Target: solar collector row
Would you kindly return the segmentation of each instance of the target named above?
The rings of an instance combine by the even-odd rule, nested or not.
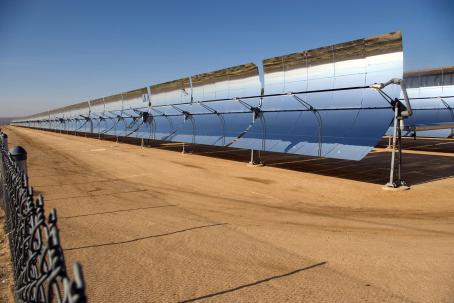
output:
[[[382,35],[263,60],[264,84],[262,88],[257,66],[251,63],[180,79],[61,108],[22,119],[23,123],[38,127],[59,128],[116,135],[142,137],[154,139],[243,148],[355,160],[363,158],[384,134],[394,116],[390,106],[376,91],[367,87],[374,82],[385,82],[392,78],[402,78],[402,41],[400,32]],[[399,94],[399,88],[390,86],[384,89],[387,94],[396,98]],[[25,122],[38,119],[40,123]]]

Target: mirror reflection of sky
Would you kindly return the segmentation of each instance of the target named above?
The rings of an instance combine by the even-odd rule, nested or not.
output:
[[[404,68],[408,70],[427,67],[454,65],[454,42],[450,37],[454,36],[454,1],[382,1],[378,4],[365,1],[314,2],[294,1],[98,1],[19,1],[1,0],[0,5],[0,116],[25,115],[72,103],[200,73],[249,62],[259,62],[264,58],[346,41],[367,36],[398,30],[403,31],[404,51]]]

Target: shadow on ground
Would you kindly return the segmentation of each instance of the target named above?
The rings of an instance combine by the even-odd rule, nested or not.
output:
[[[266,166],[347,179],[376,184],[384,184],[388,182],[389,178],[390,161],[391,153],[382,150],[370,152],[362,161],[354,161],[311,157],[289,154],[265,152],[261,152],[260,159]],[[454,157],[448,155],[420,154],[413,154],[405,153],[403,160],[403,167],[402,178],[410,185],[416,185],[442,179],[454,177]],[[189,154],[195,154],[210,157],[248,163],[251,155],[249,150],[200,145],[185,144],[185,151]],[[404,138],[403,143],[403,149],[423,152],[454,153],[454,140],[436,139],[414,139]],[[86,137],[98,138],[106,140],[168,150],[181,153],[183,148],[183,143],[171,143],[163,141],[124,137],[117,137],[105,135],[100,136],[72,132],[68,134]],[[385,148],[389,142],[385,138],[378,143],[377,147]]]
[[[270,277],[257,281],[247,284],[242,285],[237,287],[225,290],[210,294],[194,298],[181,301],[178,303],[184,303],[195,302],[200,300],[204,300],[210,298],[222,295],[236,291],[246,288],[254,286],[267,282],[278,279],[284,278],[301,272],[307,270],[315,268],[326,264],[328,262],[322,262],[306,267],[302,268],[283,274]]]
[[[354,161],[334,159],[310,157],[290,154],[263,152],[260,155],[260,160],[267,166],[296,171],[304,172],[377,184],[387,184],[389,177],[391,152],[381,151],[379,152],[371,152],[362,161]],[[454,177],[454,157],[448,156],[428,154],[415,154],[405,153],[403,159],[403,168],[402,175],[404,180],[410,185],[416,185],[442,179]],[[198,145],[192,146],[186,144],[185,150],[189,153],[211,157],[247,163],[250,161],[250,151],[237,149],[206,146]],[[171,150],[177,152],[181,152],[182,148],[181,144],[169,144],[160,145],[156,144],[156,148]],[[417,146],[413,146],[413,141],[408,140],[403,143],[404,149],[424,151]],[[434,141],[432,151],[441,152],[452,152],[443,149],[443,145],[438,145],[439,141]],[[430,143],[424,141],[424,145],[427,149]],[[380,142],[378,147],[387,146]],[[132,143],[133,140],[129,139],[127,143]],[[422,146],[418,140],[417,144]],[[454,141],[451,141],[453,146],[454,148]]]
[[[109,246],[125,244],[139,241],[147,239],[164,237],[186,232],[207,228],[225,225],[227,225],[227,223],[214,223],[216,224],[212,224],[206,225],[193,227],[175,231],[161,234],[158,234],[141,237],[136,238],[128,240],[97,244],[67,248],[65,248],[65,251],[77,250],[91,248],[95,248]]]

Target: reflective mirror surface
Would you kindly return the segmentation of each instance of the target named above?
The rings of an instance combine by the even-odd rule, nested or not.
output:
[[[453,137],[454,131],[451,127],[454,122],[454,67],[445,67],[443,68],[438,68],[415,71],[405,73],[404,78],[406,82],[408,95],[411,100],[412,107],[414,112],[413,116],[405,121],[405,125],[410,128],[428,126],[435,124],[448,126],[442,129],[423,131],[408,131],[403,135],[411,136],[415,135],[423,137]]]
[[[132,137],[289,153],[313,156],[357,160],[362,159],[380,139],[387,129],[393,117],[391,106],[377,91],[368,86],[373,83],[382,83],[394,78],[402,78],[403,58],[401,33],[395,32],[263,60],[264,84],[260,82],[259,69],[255,64],[250,63],[192,76],[81,103],[24,118],[14,122],[24,126]],[[383,91],[392,98],[399,97],[399,86],[388,86]]]

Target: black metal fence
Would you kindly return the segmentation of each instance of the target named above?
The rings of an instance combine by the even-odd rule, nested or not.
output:
[[[34,302],[38,303],[45,302],[86,303],[85,287],[81,267],[78,263],[74,263],[74,281],[69,278],[61,245],[58,231],[56,210],[53,208],[46,219],[44,208],[44,198],[40,195],[38,199],[33,199],[33,190],[29,185],[26,170],[8,151],[6,136],[0,130],[0,154],[1,189],[3,201],[2,206],[6,215],[6,227],[9,241],[15,285],[14,289],[16,302]]]

